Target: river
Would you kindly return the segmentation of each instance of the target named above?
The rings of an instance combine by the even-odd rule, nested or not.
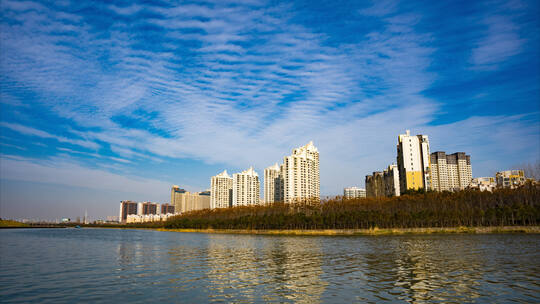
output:
[[[367,236],[273,236],[163,232],[147,230],[85,229],[16,229],[0,230],[0,303],[71,303],[92,302],[121,303],[148,302],[183,303],[231,302],[240,303],[262,302],[335,303],[397,303],[401,302],[422,303],[536,303],[540,302],[540,235],[523,234]]]

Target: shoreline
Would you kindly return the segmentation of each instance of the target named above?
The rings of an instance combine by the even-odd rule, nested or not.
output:
[[[115,227],[111,226],[102,227],[98,226],[81,226],[81,228],[102,229],[124,229],[151,230],[165,232],[197,233],[230,234],[255,235],[296,236],[373,236],[396,235],[416,235],[439,234],[503,234],[507,233],[520,234],[540,234],[540,226],[497,226],[475,227],[441,227],[419,228],[383,228],[361,229],[270,229],[266,230],[234,229],[201,229],[187,228],[175,229],[144,227],[128,227],[119,225]],[[0,227],[0,229],[22,229],[29,228],[33,229],[62,228],[73,228],[62,226],[57,227],[51,226],[12,226],[10,227]]]
[[[199,233],[234,234],[269,235],[285,235],[308,236],[373,236],[384,235],[441,234],[485,234],[508,233],[540,234],[540,226],[493,226],[489,227],[451,227],[411,228],[389,228],[357,229],[343,229],[283,230],[260,230],[238,229],[177,229],[155,228],[146,228],[152,230],[168,232]]]

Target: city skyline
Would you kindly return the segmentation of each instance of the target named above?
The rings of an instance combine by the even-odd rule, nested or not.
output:
[[[258,173],[299,145],[313,139],[320,153],[320,196],[339,195],[347,185],[363,186],[365,174],[386,168],[395,158],[395,136],[410,128],[412,134],[428,134],[431,151],[466,151],[473,160],[473,177],[494,176],[495,172],[538,161],[540,150],[539,3],[535,1],[489,1],[444,3],[377,1],[362,3],[277,2],[255,1],[244,3],[228,1],[182,4],[175,7],[146,2],[47,3],[36,1],[3,1],[1,9],[2,59],[0,63],[0,217],[50,219],[82,216],[87,208],[89,218],[106,218],[121,200],[168,202],[173,183],[191,192],[207,190],[209,178],[225,168],[237,173],[252,165]]]

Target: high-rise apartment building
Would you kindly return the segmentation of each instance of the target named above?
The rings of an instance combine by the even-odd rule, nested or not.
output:
[[[388,168],[383,171],[384,193],[385,195],[389,197],[394,196],[400,196],[400,187],[399,170],[397,166],[398,165],[392,164],[388,166]]]
[[[233,173],[232,202],[232,206],[243,206],[258,205],[260,202],[260,184],[258,175],[253,169],[251,166],[248,170],[245,170],[240,173]]]
[[[368,198],[385,196],[384,193],[384,183],[383,172],[377,171],[371,175],[367,175],[365,178],[366,195]]]
[[[159,207],[159,204],[150,202],[142,202],[138,203],[138,210],[137,214],[141,215],[158,214],[158,212],[161,210],[157,207]]]
[[[388,197],[400,195],[400,185],[399,172],[397,166],[393,164],[386,169],[382,172],[379,171],[375,172],[371,175],[367,175],[365,180],[366,190],[366,197],[380,197],[384,196]]]
[[[135,214],[136,216],[138,209],[138,204],[139,203],[127,200],[125,201],[121,201],[120,204],[119,221],[122,222],[126,222],[127,218],[128,215]]]
[[[311,199],[320,199],[320,187],[319,164],[319,154],[318,149],[314,146],[311,140],[307,145],[294,149],[291,155],[284,157],[284,161],[282,169],[283,183],[283,200],[286,202],[292,202],[296,200]]]
[[[182,203],[185,199],[184,197],[187,192],[186,190],[176,185],[173,185],[171,189],[171,197],[170,204],[174,206],[175,206],[176,212],[180,212]]]
[[[283,180],[280,167],[277,163],[269,167],[264,170],[264,197],[265,203],[283,202]]]
[[[227,208],[232,206],[232,202],[233,194],[232,196],[233,184],[233,179],[228,175],[226,169],[223,172],[211,178],[211,192],[210,207],[211,209],[218,208]]]
[[[343,193],[344,198],[348,199],[359,198],[365,198],[366,196],[366,191],[367,190],[356,187],[347,187],[349,188],[344,188],[344,195]]]
[[[166,204],[161,204],[160,213],[161,214],[174,214],[175,212],[175,206],[172,204],[168,204],[164,203]]]
[[[182,189],[178,186],[174,185],[171,190],[171,203],[174,207],[175,212],[181,213],[198,210],[206,209],[210,209],[210,192],[208,191],[197,193],[191,193]]]
[[[400,191],[403,192],[410,189],[431,189],[430,162],[429,140],[427,135],[421,135],[411,136],[408,129],[405,134],[400,134],[398,138],[397,151],[397,159],[400,183]]]
[[[465,189],[470,185],[472,178],[472,170],[470,156],[465,154],[463,151],[448,155],[444,152],[439,151],[430,154],[431,169],[432,189],[438,191],[457,191]]]

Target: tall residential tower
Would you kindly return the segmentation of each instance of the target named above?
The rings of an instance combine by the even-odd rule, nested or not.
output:
[[[242,206],[259,205],[260,201],[260,184],[258,175],[253,169],[253,167],[248,168],[250,169],[241,172],[233,174],[232,201],[232,206]]]
[[[269,167],[264,170],[264,197],[265,203],[283,202],[283,180],[280,167],[277,163]]]
[[[430,161],[429,140],[427,135],[421,135],[411,136],[408,129],[405,134],[400,134],[398,138],[397,151],[397,159],[399,174],[401,193],[410,189],[431,189]]]
[[[284,157],[283,170],[282,170],[284,190],[283,191],[283,198],[285,202],[291,202],[296,200],[309,199],[320,199],[319,155],[318,149],[314,146],[311,140],[307,145],[294,149],[292,155]]]
[[[223,172],[211,178],[211,192],[210,207],[211,209],[218,208],[226,208],[232,206],[232,199],[233,179],[228,175],[226,169]]]
[[[470,156],[465,154],[463,151],[448,155],[444,152],[439,151],[437,152],[431,153],[431,167],[432,189],[438,191],[452,191],[463,190],[470,185],[472,178],[472,170]]]

